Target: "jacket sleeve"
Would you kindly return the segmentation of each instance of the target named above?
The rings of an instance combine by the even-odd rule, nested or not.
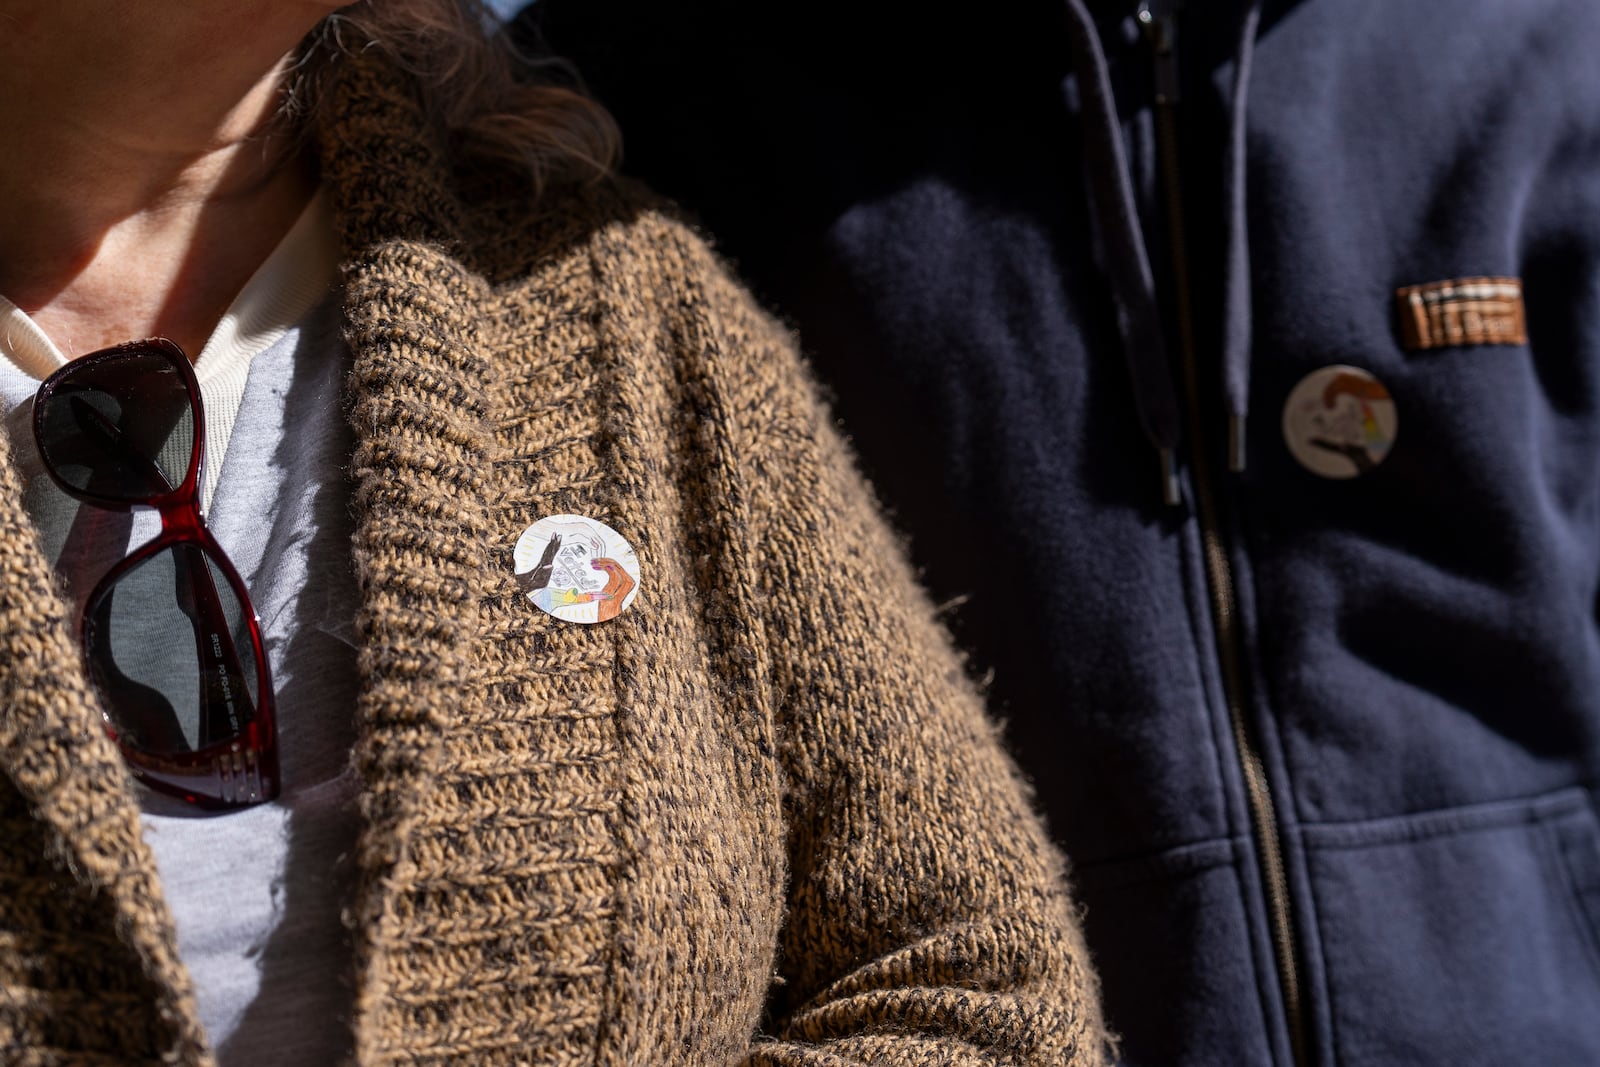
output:
[[[1065,881],[1065,872],[961,664],[808,379],[788,335],[712,267],[724,357],[738,362],[728,421],[743,430],[737,449],[755,537],[753,574],[763,603],[789,845],[790,883],[775,990],[761,1038],[745,1060],[746,1067],[840,1067],[854,1065],[1100,1064],[1109,1058],[1097,987]],[[1018,610],[1026,610],[1027,590],[1018,588]],[[976,572],[983,546],[973,546]]]

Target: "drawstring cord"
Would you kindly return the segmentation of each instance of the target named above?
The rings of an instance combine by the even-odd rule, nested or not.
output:
[[[1252,0],[1241,23],[1231,96],[1229,138],[1224,177],[1227,200],[1227,267],[1225,277],[1225,314],[1223,328],[1223,366],[1225,395],[1228,411],[1228,459],[1230,471],[1242,472],[1246,465],[1246,430],[1252,350],[1252,294],[1249,256],[1246,181],[1246,115],[1251,69],[1263,0]]]
[[[1109,65],[1092,17],[1083,0],[1063,0],[1071,17],[1072,49],[1083,106],[1085,157],[1091,194],[1098,213],[1118,325],[1142,427],[1159,454],[1164,503],[1175,506],[1181,499],[1174,455],[1181,435],[1181,418],[1150,265],[1110,80]],[[1251,0],[1241,23],[1230,104],[1230,119],[1224,177],[1227,247],[1223,333],[1223,374],[1229,426],[1228,458],[1231,471],[1244,471],[1251,353],[1252,311],[1246,199],[1246,116],[1250,75],[1263,0]]]
[[[1110,81],[1109,66],[1093,21],[1082,0],[1064,0],[1073,17],[1072,47],[1084,112],[1085,155],[1093,200],[1098,210],[1117,321],[1142,427],[1159,454],[1164,501],[1171,506],[1180,502],[1175,456],[1181,430],[1178,402],[1163,334],[1153,277],[1123,145]]]

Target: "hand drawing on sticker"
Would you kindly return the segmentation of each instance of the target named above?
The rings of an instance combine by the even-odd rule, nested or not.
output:
[[[515,575],[519,590],[525,594],[548,587],[553,572],[555,556],[561,545],[561,535],[553,535],[546,547],[538,565],[532,571],[520,572]]]
[[[638,558],[631,545],[617,532],[601,521],[571,514],[545,517],[524,530],[513,551],[517,587],[539,608],[565,622],[588,624],[610,621],[628,607],[639,589]]]
[[[602,601],[599,606],[597,621],[604,622],[616,617],[621,611],[628,594],[635,587],[635,582],[618,561],[607,558],[592,560],[591,567],[607,574],[607,581],[599,595]]]

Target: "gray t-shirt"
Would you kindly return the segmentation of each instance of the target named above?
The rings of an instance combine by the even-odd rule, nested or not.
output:
[[[275,802],[218,814],[202,812],[174,798],[140,790],[144,825],[177,926],[180,954],[195,980],[201,1018],[224,1066],[333,1063],[348,1052],[351,948],[340,918],[353,875],[351,855],[357,830],[354,777],[348,767],[357,686],[353,624],[357,595],[350,562],[348,463],[352,441],[338,404],[348,358],[339,337],[338,297],[331,295],[252,360],[207,516],[208,526],[243,578],[260,619],[276,693],[282,790]],[[36,380],[0,360],[0,394],[31,517],[71,596],[78,602],[129,547],[147,542],[160,527],[154,512],[116,513],[81,507],[58,489],[41,468],[29,421]]]

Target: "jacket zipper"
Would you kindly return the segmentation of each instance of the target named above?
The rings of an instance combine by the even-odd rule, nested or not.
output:
[[[1295,935],[1280,829],[1257,734],[1243,708],[1241,660],[1236,586],[1219,519],[1210,458],[1203,446],[1200,396],[1179,161],[1178,106],[1181,98],[1176,48],[1176,21],[1173,14],[1153,12],[1149,4],[1142,4],[1137,15],[1153,53],[1157,147],[1165,202],[1187,418],[1191,436],[1190,457],[1210,603],[1225,701],[1244,783],[1258,858],[1258,870],[1267,910],[1281,996],[1293,1059],[1297,1067],[1309,1067],[1304,1007],[1301,998],[1301,959]]]

